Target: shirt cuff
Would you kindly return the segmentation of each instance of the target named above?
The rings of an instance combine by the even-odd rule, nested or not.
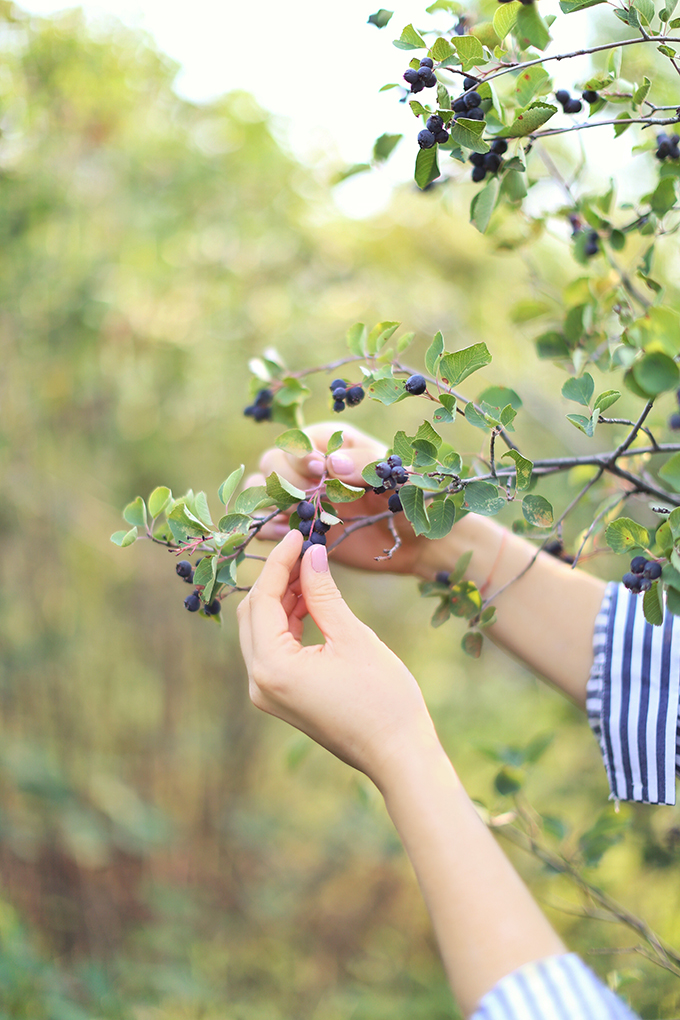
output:
[[[635,1020],[636,1016],[622,1000],[611,992],[581,960],[576,954],[566,954],[529,963],[500,980],[482,999],[470,1020]]]
[[[666,610],[663,625],[655,627],[644,620],[642,599],[618,584],[609,583],[595,624],[594,641],[594,662],[587,688],[586,707],[590,724],[599,743],[609,782],[612,799],[671,805],[675,804],[675,781],[677,753],[680,667],[680,624],[679,619]]]

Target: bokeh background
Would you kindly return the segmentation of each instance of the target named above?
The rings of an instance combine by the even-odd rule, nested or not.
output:
[[[258,715],[248,701],[232,606],[226,605],[221,628],[185,613],[172,557],[144,541],[122,551],[108,542],[127,501],[160,485],[207,490],[215,508],[217,486],[241,461],[253,469],[278,430],[243,419],[249,358],[273,343],[294,368],[343,355],[343,335],[352,322],[394,318],[416,332],[415,362],[438,328],[455,347],[485,339],[497,359],[478,384],[514,384],[525,400],[523,435],[536,453],[582,450],[586,441],[565,423],[558,369],[535,359],[531,338],[581,271],[549,235],[516,248],[531,226],[513,226],[496,255],[466,221],[471,186],[418,193],[405,184],[378,215],[349,219],[333,200],[333,165],[304,164],[290,153],[282,127],[243,90],[200,105],[173,90],[177,68],[143,33],[112,23],[93,25],[77,12],[36,19],[5,0],[0,5],[0,650],[0,1016],[40,1020],[222,1018],[232,1020],[440,1018],[456,1016],[413,876],[376,794],[365,780],[277,721]],[[525,785],[527,801],[551,817],[569,849],[606,808],[607,786],[596,746],[579,712],[490,645],[478,662],[462,656],[458,621],[434,631],[413,579],[336,571],[349,603],[417,672],[443,739],[470,792],[491,810],[503,809],[489,750],[551,734],[554,740]],[[628,835],[605,854],[595,879],[672,941],[680,941],[676,810],[621,808]],[[617,927],[558,909],[578,904],[576,892],[530,856],[512,856],[574,949],[629,947],[635,940]],[[633,954],[587,957],[647,1017],[674,1016],[680,1010],[679,982]],[[388,409],[363,402],[352,422],[387,439],[417,414],[409,405]],[[327,380],[322,376],[306,409],[309,422],[328,415]],[[564,506],[581,479],[571,476],[541,490]],[[463,452],[478,450],[481,434],[461,424],[458,441]],[[616,576],[620,565],[598,556],[587,564],[603,576]],[[584,516],[568,526],[567,541],[586,525]]]

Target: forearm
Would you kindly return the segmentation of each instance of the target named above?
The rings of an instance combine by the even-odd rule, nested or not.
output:
[[[592,647],[593,625],[604,594],[605,583],[578,569],[574,570],[548,554],[540,553],[532,567],[493,601],[499,613],[497,622],[489,632],[494,641],[559,687],[583,708],[585,704],[586,686],[593,658]],[[533,545],[490,519],[468,513],[445,538],[424,546],[416,572],[430,580],[438,570],[452,570],[461,555],[471,549],[473,553],[466,576],[481,588],[486,597],[520,574],[530,562],[536,551]]]
[[[411,861],[429,911],[452,990],[464,1014],[469,1017],[482,997],[502,978],[526,963],[564,952],[564,946],[476,812],[441,746],[434,740],[396,765],[380,785],[388,810]]]

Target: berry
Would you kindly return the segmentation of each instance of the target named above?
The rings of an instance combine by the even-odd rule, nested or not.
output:
[[[477,79],[470,76],[466,76],[464,80],[463,86],[464,90],[468,91],[469,90],[476,87],[480,83],[478,83]]]
[[[333,411],[339,413],[345,410],[345,405],[344,401],[340,400],[335,400],[333,406]]]
[[[672,430],[680,430],[680,413],[675,413],[671,415],[668,421],[668,427]]]
[[[407,379],[405,383],[405,388],[407,392],[413,395],[419,395],[425,392],[427,384],[425,379],[422,375],[414,374]]]
[[[264,388],[257,393],[255,400],[255,406],[259,407],[270,405],[273,397],[271,390]]]
[[[587,90],[582,93],[583,100],[592,105],[600,99],[599,95],[596,91],[592,90]]]
[[[421,149],[428,149],[433,147],[435,143],[435,137],[433,133],[426,129],[422,129],[419,133],[417,137],[418,144]]]
[[[467,110],[465,116],[467,119],[480,120],[484,120],[484,113],[479,107],[471,109]]]
[[[469,157],[469,161],[476,167],[482,167],[484,164],[484,159],[485,157],[483,153],[472,152]]]
[[[478,92],[472,91],[465,94],[464,99],[465,105],[467,110],[477,107],[481,104],[481,98]]]
[[[387,491],[386,487],[384,486],[376,486],[378,487],[373,487],[373,490],[374,494],[380,495]]]
[[[310,539],[306,539],[303,543],[301,551],[301,558],[305,553],[309,548],[310,548],[313,543]]]
[[[314,522],[313,529],[314,533],[325,535],[330,529],[330,525],[327,524],[319,519]]]
[[[357,406],[365,398],[365,393],[363,389],[359,384],[348,389],[346,398],[348,406]]]
[[[300,531],[304,538],[308,538],[312,529],[312,522],[309,520],[301,520],[298,525],[298,530]]]
[[[558,539],[556,539],[549,542],[543,547],[543,551],[554,557],[559,558],[561,557],[564,547],[562,541]]]
[[[484,155],[483,168],[490,173],[495,173],[499,168],[501,164],[501,158],[498,154],[491,152]]]
[[[434,68],[434,63],[432,59],[428,57],[424,57],[420,59],[420,67],[426,67],[430,69]]]
[[[416,83],[412,84],[410,89],[411,93],[417,93],[423,90],[425,86],[419,79]]]
[[[402,459],[399,455],[393,454],[387,458],[387,464],[392,468],[401,467],[403,463]]]
[[[636,594],[640,593],[642,589],[642,578],[635,574],[631,573],[627,573],[623,575],[622,582],[627,589]]]
[[[436,135],[443,127],[443,121],[440,116],[435,114],[429,117],[426,123],[426,129]]]
[[[432,72],[430,72],[428,77],[423,80],[422,83],[425,88],[429,88],[433,87],[437,85],[437,80],[436,75]]]
[[[583,106],[581,100],[575,99],[570,99],[563,107],[565,113],[570,114],[574,114],[578,113],[582,110]]]
[[[435,581],[441,584],[448,585],[450,578],[450,574],[445,571],[440,571],[436,574]]]
[[[305,521],[312,520],[316,511],[314,505],[311,501],[305,500],[299,503],[296,509],[300,520]]]
[[[408,481],[408,474],[404,467],[399,466],[392,468],[392,480],[399,485],[404,484]]]
[[[476,183],[483,181],[486,175],[486,171],[483,166],[475,166],[472,171],[471,178]]]
[[[643,572],[643,576],[650,581],[658,579],[662,573],[662,568],[660,563],[656,561],[651,561],[646,564]]]
[[[335,400],[345,400],[347,392],[345,386],[342,387],[338,387],[332,391],[332,395]]]
[[[379,462],[375,467],[375,472],[377,476],[383,480],[385,480],[391,477],[393,469],[387,461]]]
[[[463,113],[467,111],[467,106],[463,97],[459,97],[452,105],[452,109],[454,113]]]
[[[388,509],[393,513],[401,512],[403,508],[399,494],[395,492],[389,497],[388,502]]]
[[[635,575],[638,575],[642,574],[649,561],[643,556],[636,556],[631,561],[630,568],[630,572]]]
[[[424,84],[425,79],[429,78],[432,73],[432,69],[429,67],[421,64],[417,72],[418,79]]]
[[[413,85],[419,82],[419,78],[417,69],[409,68],[404,72],[403,77],[409,84]]]
[[[446,130],[440,130],[435,136],[435,142],[440,145],[443,145],[447,143],[449,139],[449,132]]]
[[[204,611],[206,615],[211,616],[216,616],[220,614],[221,608],[221,601],[218,599],[213,599],[210,604],[204,607]]]
[[[193,572],[192,567],[190,562],[184,560],[176,563],[176,572],[180,577],[185,579],[189,577]]]
[[[316,531],[312,531],[309,540],[310,544],[314,544],[327,545],[327,539],[325,534],[322,534]]]
[[[555,100],[563,106],[570,101],[571,98],[569,92],[566,90],[562,89],[555,92]]]
[[[593,231],[590,231],[587,238],[584,248],[584,253],[586,257],[591,257],[598,253],[599,249],[599,238],[597,232]]]
[[[201,603],[200,597],[197,592],[194,592],[184,599],[184,607],[190,612],[195,612],[199,610]]]
[[[497,138],[492,142],[491,147],[491,151],[497,154],[502,155],[507,151],[508,147],[508,143],[505,139],[501,138]]]
[[[666,157],[670,155],[671,147],[669,136],[665,133],[660,133],[657,137],[657,146],[656,157],[661,160],[665,159]]]
[[[331,383],[329,388],[332,392],[337,389],[346,387],[346,381],[343,379],[334,379]]]

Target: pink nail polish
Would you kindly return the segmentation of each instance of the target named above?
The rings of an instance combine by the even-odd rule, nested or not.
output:
[[[354,465],[352,459],[345,454],[339,453],[334,453],[329,458],[329,463],[333,471],[339,475],[346,475],[352,473],[354,470]]]
[[[326,547],[319,544],[313,544],[309,551],[309,555],[313,569],[317,572],[324,572],[328,570],[328,559]]]

